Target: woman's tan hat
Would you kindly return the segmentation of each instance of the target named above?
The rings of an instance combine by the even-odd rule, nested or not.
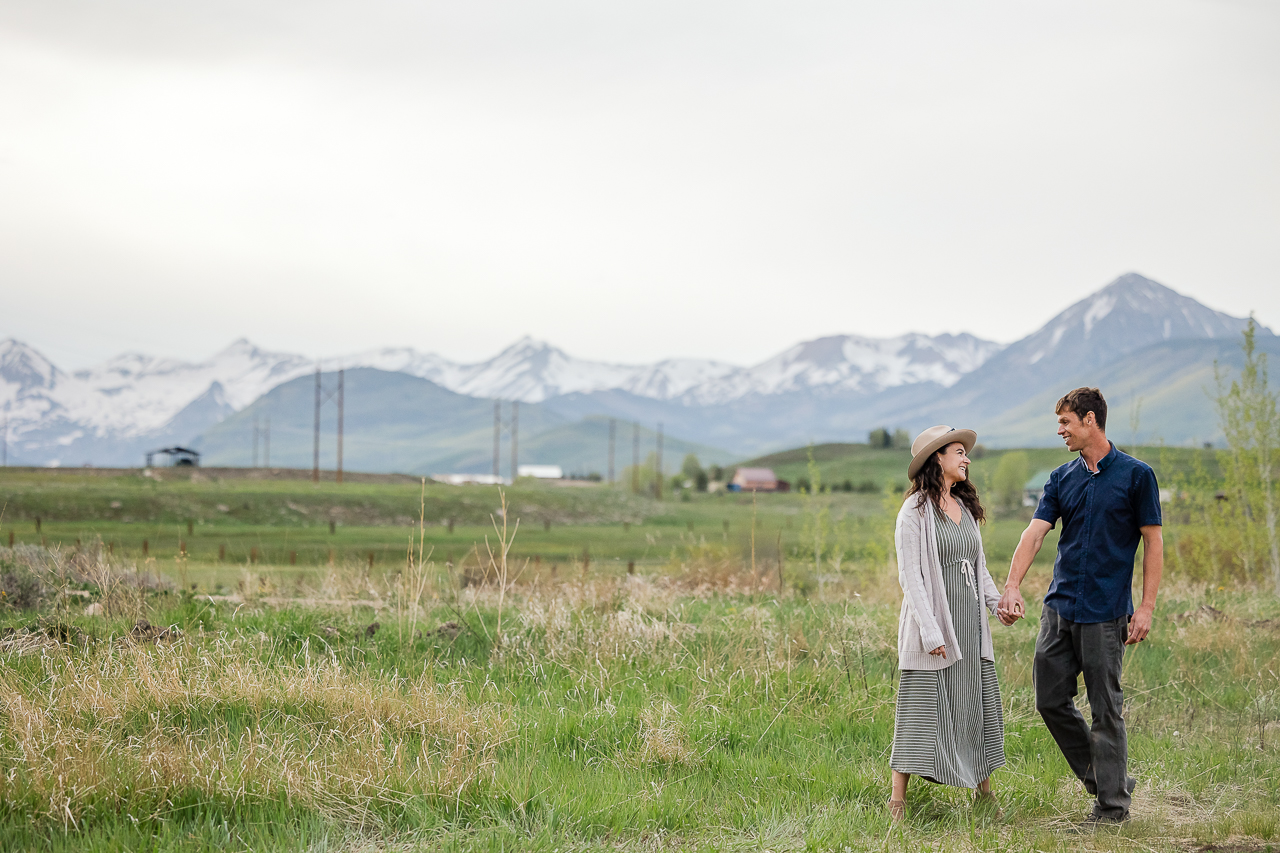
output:
[[[962,443],[967,453],[971,451],[976,442],[976,432],[968,429],[954,429],[945,425],[938,425],[922,431],[916,438],[911,447],[913,457],[908,466],[907,472],[909,479],[914,479],[931,454],[954,442]]]

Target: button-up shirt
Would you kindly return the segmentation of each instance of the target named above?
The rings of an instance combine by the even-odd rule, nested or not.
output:
[[[1136,552],[1143,526],[1163,524],[1155,473],[1149,465],[1116,449],[1113,443],[1110,450],[1099,462],[1097,472],[1090,472],[1082,456],[1052,471],[1034,516],[1054,526],[1060,518],[1062,524],[1052,582],[1044,601],[1066,620],[1085,624],[1114,620],[1133,611],[1131,586]]]

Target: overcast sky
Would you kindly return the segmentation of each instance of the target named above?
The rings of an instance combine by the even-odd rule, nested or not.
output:
[[[583,2],[173,0],[0,1],[0,332],[33,344],[65,368],[83,367],[125,350],[200,360],[242,335],[265,347],[321,356],[386,345],[406,345],[474,361],[529,333],[583,357],[632,363],[688,355],[752,364],[799,340],[835,333],[967,332],[1011,342],[1123,272],[1138,271],[1218,309],[1280,327],[1280,8],[1273,0],[1050,2]]]

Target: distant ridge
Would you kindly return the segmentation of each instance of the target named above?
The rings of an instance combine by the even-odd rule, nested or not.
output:
[[[752,368],[708,360],[670,359],[647,365],[619,365],[577,359],[546,343],[524,337],[487,361],[465,365],[409,348],[385,348],[322,361],[324,371],[368,369],[388,378],[367,380],[384,389],[379,399],[422,393],[410,378],[450,393],[438,399],[460,432],[491,430],[491,401],[495,398],[542,406],[548,432],[587,436],[572,425],[596,416],[666,426],[668,436],[713,453],[752,455],[813,442],[862,440],[873,426],[903,427],[913,432],[939,422],[981,427],[987,444],[1051,444],[1057,440],[1045,423],[1053,399],[1076,384],[1099,384],[1113,401],[1146,413],[1147,435],[1174,443],[1213,441],[1218,433],[1205,390],[1212,382],[1214,361],[1228,369],[1238,362],[1239,337],[1248,320],[1221,313],[1137,273],[1127,273],[1058,314],[1029,336],[1005,347],[967,334],[883,338],[835,335],[796,344]],[[0,400],[9,411],[9,457],[15,464],[132,465],[155,444],[193,441],[205,434],[213,445],[248,441],[216,427],[282,385],[310,375],[317,363],[300,355],[262,350],[243,338],[200,364],[126,353],[94,369],[65,374],[32,347],[11,339],[0,343]],[[475,446],[452,455],[437,430],[420,459],[453,459],[457,464],[478,465]],[[1258,346],[1268,352],[1280,350],[1280,340],[1261,326]],[[378,435],[390,435],[393,406],[376,426]],[[534,443],[537,429],[531,419],[521,436]],[[405,442],[426,441],[424,432],[407,431]],[[371,444],[368,460],[380,458]],[[568,437],[555,446],[570,448]]]
[[[485,362],[462,365],[408,348],[384,348],[319,362],[324,370],[368,368],[425,379],[452,392],[470,397],[537,403],[569,397],[613,392],[694,409],[762,395],[860,395],[923,382],[950,385],[999,350],[999,345],[968,335],[908,335],[885,340],[842,335],[801,343],[751,369],[697,359],[669,359],[649,365],[617,365],[576,359],[544,342],[525,337]],[[313,372],[318,364],[300,355],[266,351],[241,338],[203,363],[189,363],[128,352],[92,369],[66,375],[30,346],[11,339],[0,343],[0,402],[9,402],[15,456],[31,464],[130,464],[148,444],[189,441],[280,385]]]

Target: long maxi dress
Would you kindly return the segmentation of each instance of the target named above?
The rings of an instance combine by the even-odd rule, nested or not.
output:
[[[981,658],[982,623],[986,618],[975,573],[981,541],[972,515],[964,510],[959,525],[935,506],[937,539],[947,600],[962,658],[939,671],[901,670],[891,764],[893,770],[919,776],[936,783],[973,789],[1005,762],[1003,743],[1003,718],[994,662]]]

